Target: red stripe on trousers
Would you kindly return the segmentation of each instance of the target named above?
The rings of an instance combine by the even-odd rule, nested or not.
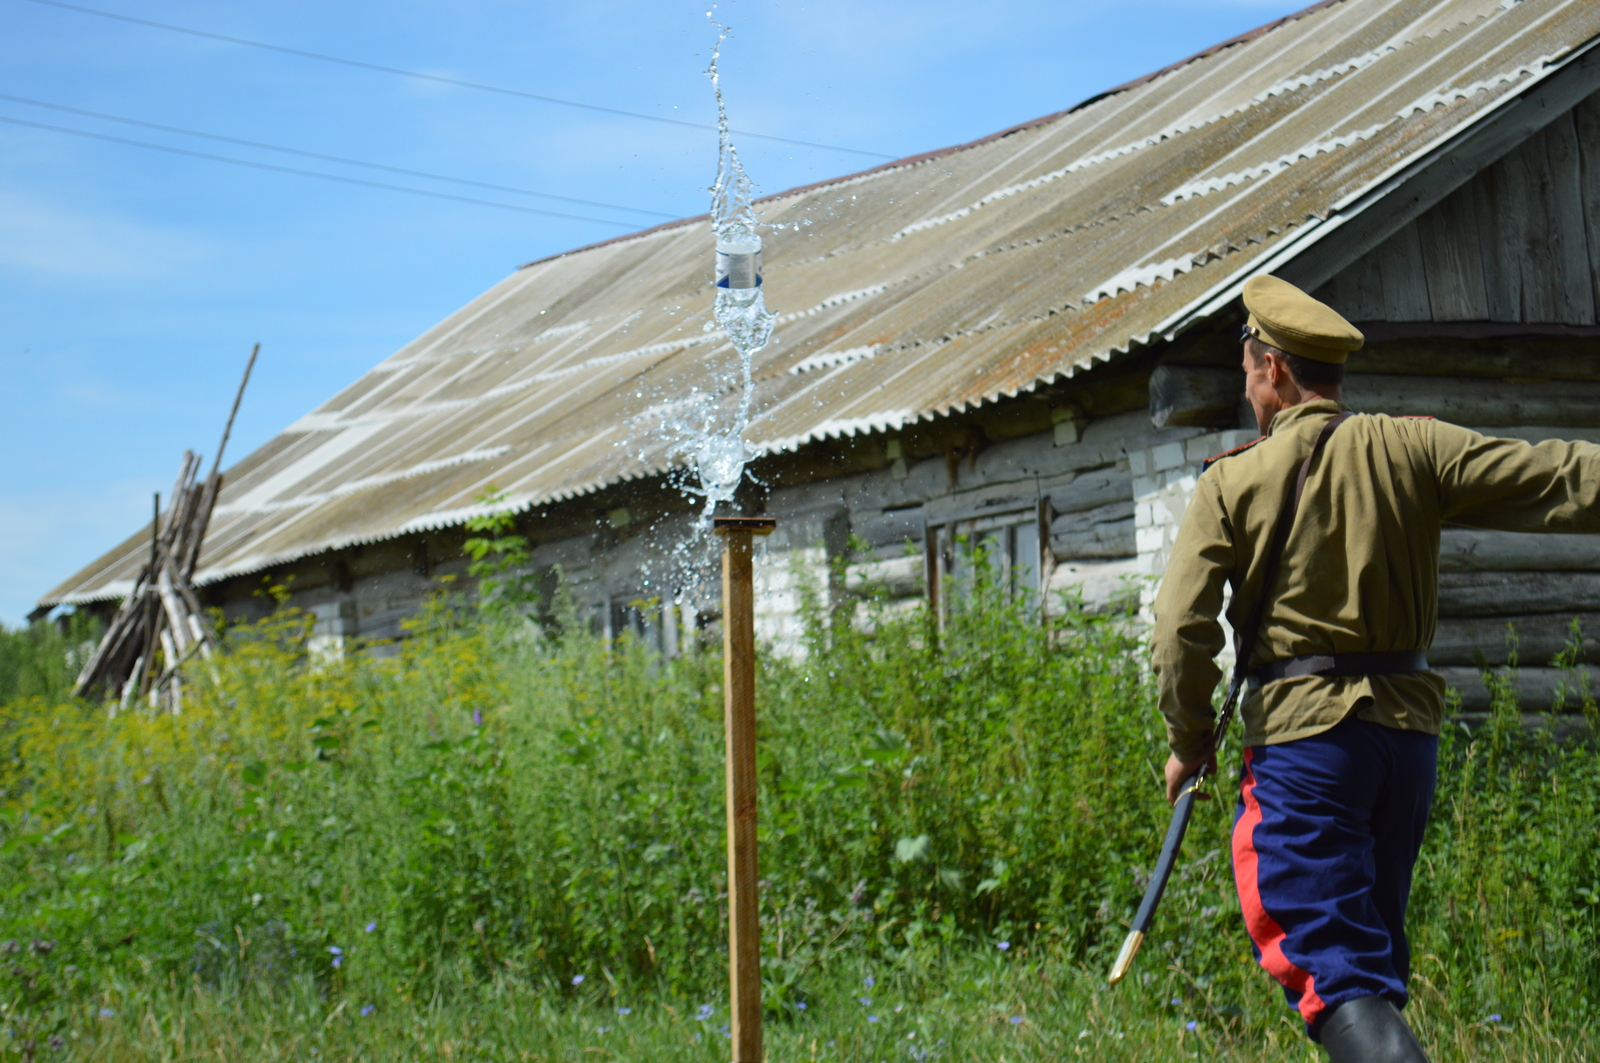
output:
[[[1283,952],[1284,931],[1265,909],[1260,896],[1258,880],[1258,859],[1253,837],[1254,830],[1261,823],[1262,813],[1254,793],[1256,782],[1252,766],[1252,748],[1244,750],[1245,772],[1240,788],[1244,811],[1235,825],[1232,838],[1232,848],[1236,885],[1248,933],[1260,953],[1260,965],[1284,987],[1300,994],[1298,1008],[1305,1022],[1312,1024],[1324,1009],[1324,1001],[1316,994],[1313,976],[1290,961]]]

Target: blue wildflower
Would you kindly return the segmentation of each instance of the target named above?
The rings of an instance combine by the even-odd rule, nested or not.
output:
[[[98,1014],[101,1019],[108,1019],[115,1018],[115,1012],[109,1008],[100,1008]]]
[[[375,1006],[371,1004],[365,1004],[360,1010],[360,1015],[363,1017],[369,1016],[375,1010]]]
[[[864,1006],[870,1006],[872,1002],[871,998],[867,997],[862,997],[857,999],[859,1003]]]
[[[625,1016],[631,1013],[631,1008],[629,1007],[623,1006],[616,1009],[617,1014]]]
[[[1490,1014],[1487,1021],[1497,1023],[1502,1021],[1502,1016],[1499,1014]]]
[[[1022,1015],[1014,1015],[1008,1020],[1011,1025],[1020,1025],[1025,1021]]]
[[[869,1014],[866,1020],[870,1023],[877,1023],[881,1021],[878,1016]]]
[[[1002,941],[997,944],[997,948],[1002,951],[1008,951],[1012,944],[1008,941]]]
[[[570,983],[574,986],[580,985],[585,980],[585,976],[581,974],[573,976]]]
[[[372,933],[377,929],[378,923],[375,919],[365,927],[365,933]]]
[[[1181,998],[1172,998],[1170,1003],[1175,1006],[1182,1004]]]
[[[599,1026],[598,1029],[598,1033],[603,1035],[608,1033],[610,1030],[610,1026]]]
[[[1194,1031],[1197,1027],[1197,1022],[1194,1020],[1190,1020],[1185,1025],[1185,1029],[1189,1031]]]
[[[808,1006],[806,1002],[802,1001],[796,1004],[797,1009],[802,1011],[806,1010]]]
[[[863,982],[866,987],[870,988],[875,986],[875,978],[869,975],[864,978]]]
[[[702,1004],[695,1018],[699,1021],[704,1021],[709,1019],[713,1016],[714,1009],[711,1004]]]

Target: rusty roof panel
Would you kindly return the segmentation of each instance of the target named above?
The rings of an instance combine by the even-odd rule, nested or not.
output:
[[[780,317],[773,344],[756,356],[749,442],[765,452],[793,449],[811,440],[882,430],[983,405],[1122,356],[1247,275],[1304,227],[1372,189],[1407,161],[1447,141],[1475,117],[1540,80],[1565,56],[1600,32],[1600,5],[1587,0],[1347,0],[1319,5],[1073,109],[972,143],[764,199],[766,297]],[[200,580],[213,581],[328,549],[461,523],[492,484],[522,508],[661,472],[685,460],[671,426],[687,411],[727,417],[736,404],[737,357],[707,325],[712,296],[710,223],[698,217],[529,264],[416,339],[231,469],[201,562]],[[145,529],[42,598],[44,604],[119,596],[148,548]]]

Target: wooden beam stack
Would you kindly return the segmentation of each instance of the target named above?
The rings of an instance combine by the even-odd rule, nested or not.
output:
[[[96,650],[80,673],[75,694],[92,698],[116,697],[124,708],[140,698],[148,698],[153,706],[179,712],[182,701],[180,668],[197,654],[207,658],[216,650],[216,636],[206,621],[191,580],[222,479],[217,470],[198,482],[201,459],[187,450],[166,514],[157,509],[152,525],[151,554]]]
[[[192,582],[205,536],[222,484],[221,459],[260,345],[252,350],[209,476],[200,482],[201,458],[186,449],[168,509],[162,514],[159,493],[155,498],[150,555],[99,644],[80,674],[74,692],[77,696],[96,699],[117,698],[119,708],[126,708],[143,698],[154,708],[180,712],[182,704],[181,668],[197,655],[209,659],[218,648],[217,634],[207,622]]]

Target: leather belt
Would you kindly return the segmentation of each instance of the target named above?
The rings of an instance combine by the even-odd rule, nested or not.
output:
[[[1253,690],[1273,681],[1309,675],[1344,677],[1413,673],[1430,670],[1425,651],[1375,651],[1332,655],[1308,655],[1270,662],[1253,670],[1248,676],[1247,685]]]

